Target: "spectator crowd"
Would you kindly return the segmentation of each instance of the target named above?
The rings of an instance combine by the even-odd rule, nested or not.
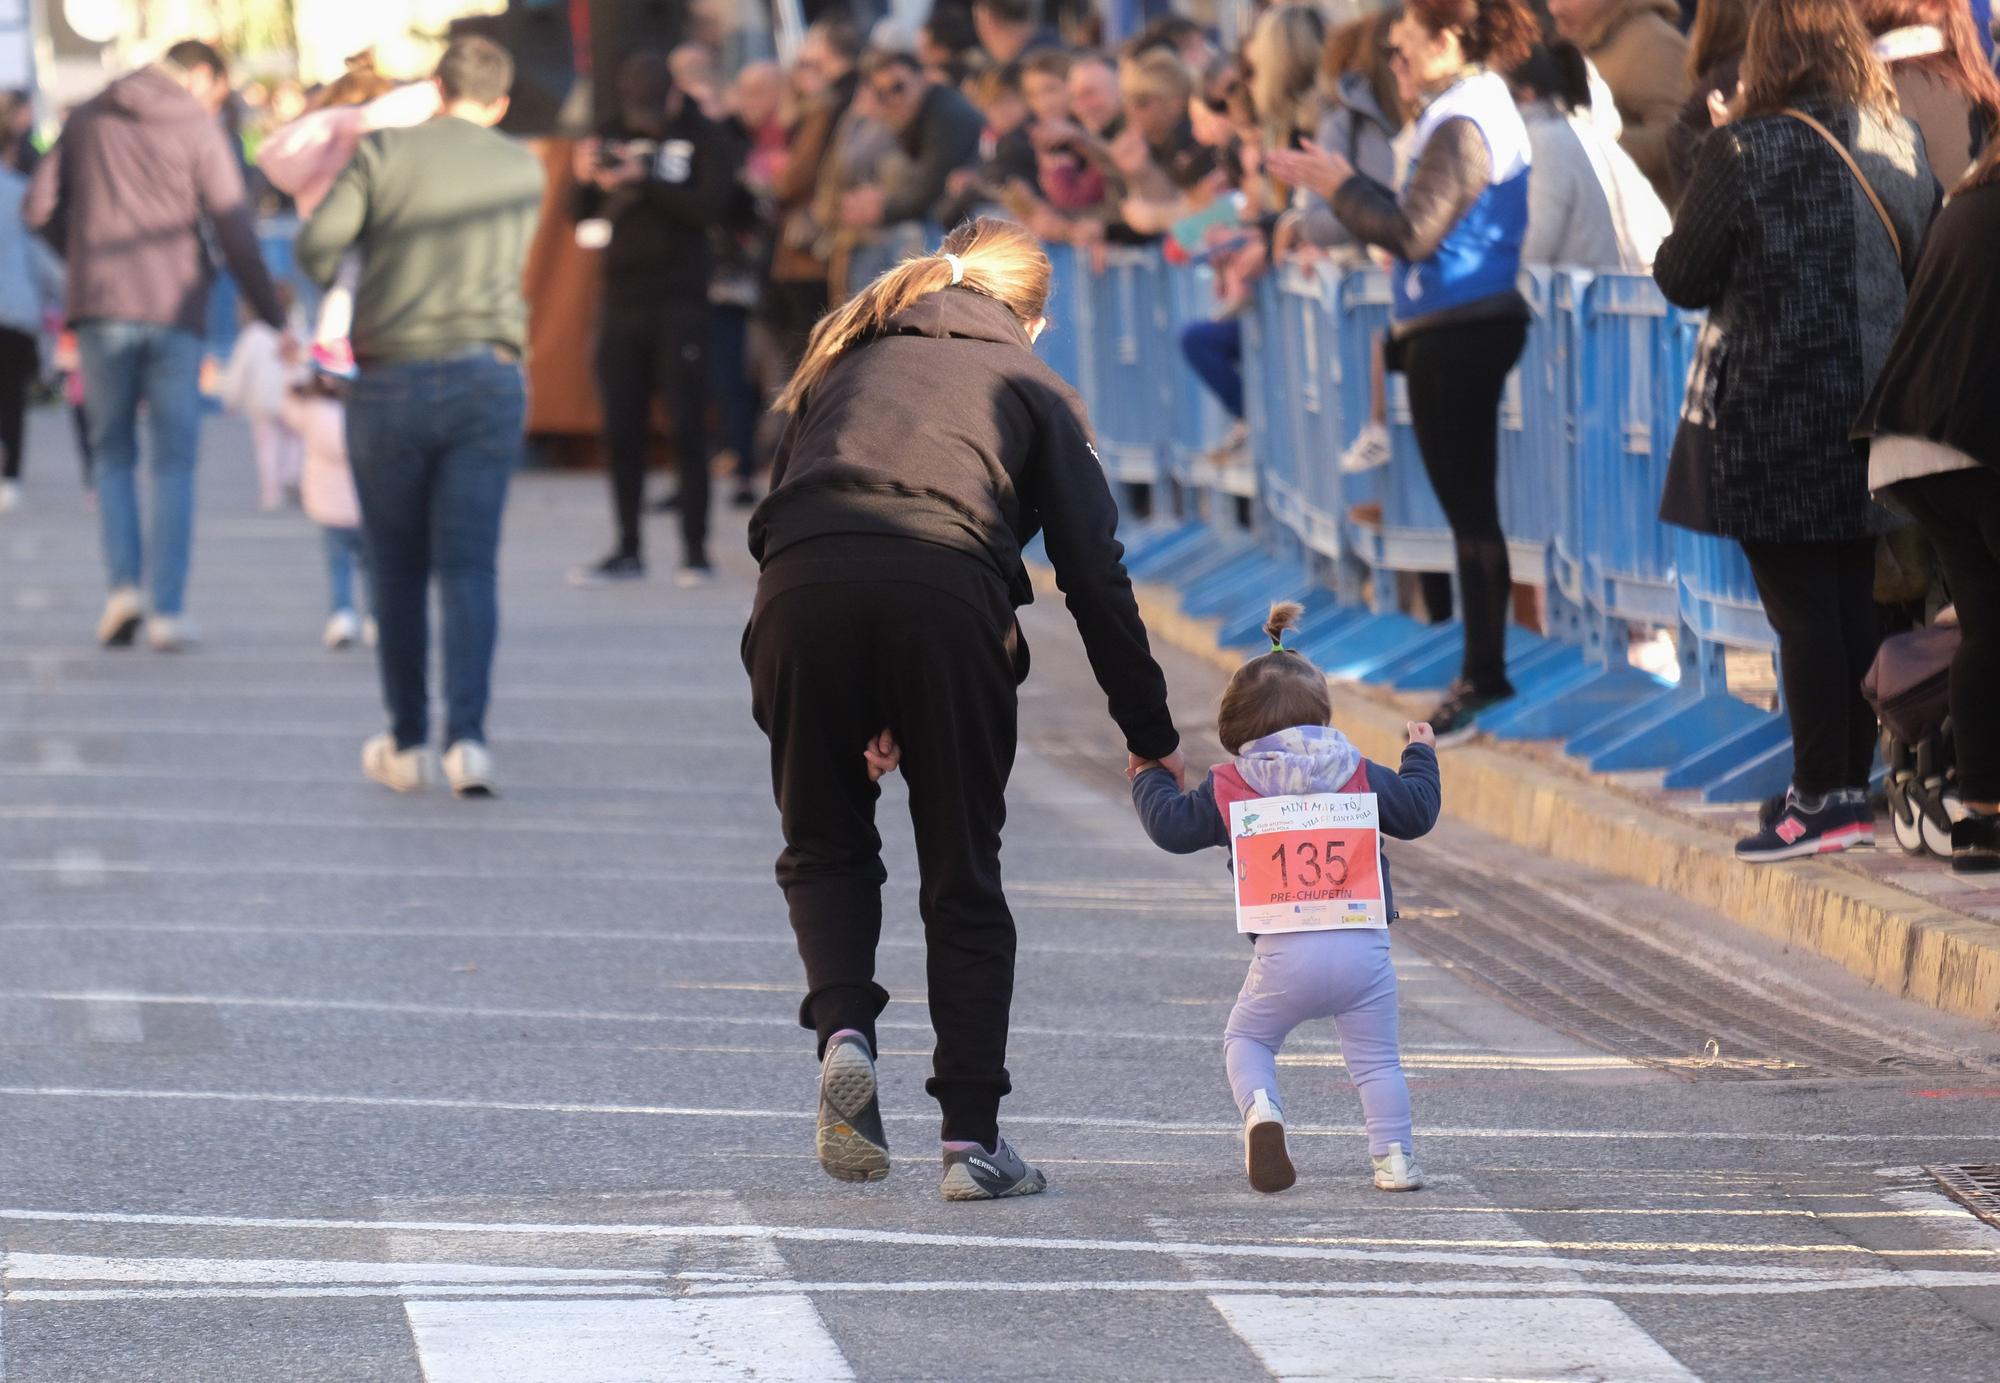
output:
[[[708,582],[712,474],[738,506],[753,506],[783,418],[770,409],[828,310],[968,218],[998,215],[1099,264],[1112,247],[1146,245],[1213,270],[1215,311],[1181,342],[1190,369],[1239,422],[1212,454],[1226,464],[1245,451],[1242,317],[1276,267],[1378,263],[1393,270],[1392,325],[1377,346],[1375,417],[1335,465],[1357,471],[1386,463],[1381,377],[1404,374],[1419,451],[1452,529],[1465,662],[1431,720],[1446,746],[1511,697],[1504,637],[1517,602],[1496,500],[1495,414],[1529,326],[1515,283],[1523,263],[1653,275],[1670,301],[1709,313],[1661,512],[1668,521],[1742,542],[1776,633],[1798,770],[1739,853],[1765,861],[1866,843],[1876,719],[1860,691],[1885,629],[1951,611],[1961,632],[1950,689],[1958,759],[1952,838],[1965,867],[2000,867],[2000,440],[1991,381],[2000,350],[2000,95],[1985,12],[1952,0],[1407,0],[1402,6],[1263,4],[1236,44],[1187,17],[1161,17],[1115,47],[1099,44],[1100,17],[1036,0],[940,0],[916,33],[821,6],[788,65],[725,62],[704,42],[625,56],[595,128],[576,131],[561,198],[538,203],[542,175],[488,128],[504,117],[503,54],[456,45],[436,80],[399,85],[362,64],[326,89],[270,95],[254,141],[258,183],[305,215],[297,259],[323,291],[311,320],[282,299],[258,257],[243,159],[216,119],[229,89],[226,63],[206,44],[182,44],[76,111],[29,185],[0,143],[0,512],[14,505],[21,403],[42,362],[60,270],[31,229],[62,255],[111,587],[103,641],[184,645],[201,329],[214,245],[240,285],[251,325],[231,396],[265,437],[296,436],[301,461],[268,460],[262,497],[278,503],[290,466],[317,480],[333,590],[329,645],[378,634],[395,727],[368,770],[399,787],[423,781],[423,587],[444,582],[455,786],[490,788],[483,716],[500,511],[520,440],[450,420],[455,391],[518,410],[526,311],[517,287],[538,204],[569,213],[602,278],[592,357],[611,495],[610,549],[571,573],[580,586],[644,578],[647,508],[675,510],[677,585]],[[655,405],[665,409],[678,485],[648,502]],[[154,443],[149,541],[133,483],[141,402]],[[1885,551],[1922,574],[1894,601],[1881,588]],[[1443,618],[1454,590],[1431,581],[1414,598]],[[417,202],[454,230],[427,240]]]

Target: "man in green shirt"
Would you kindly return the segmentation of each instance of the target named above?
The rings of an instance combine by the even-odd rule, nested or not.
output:
[[[371,561],[381,676],[392,729],[365,744],[362,764],[368,776],[396,790],[415,791],[431,780],[427,685],[429,582],[440,584],[447,714],[443,771],[458,796],[486,796],[495,789],[484,724],[497,631],[497,551],[509,478],[521,462],[526,403],[522,367],[528,313],[520,285],[542,198],[542,170],[534,155],[491,129],[506,112],[514,65],[505,50],[483,37],[454,40],[437,67],[441,112],[425,124],[369,134],[298,237],[295,261],[317,283],[331,284],[350,252],[360,261],[351,339],[359,371],[348,404],[347,437]]]

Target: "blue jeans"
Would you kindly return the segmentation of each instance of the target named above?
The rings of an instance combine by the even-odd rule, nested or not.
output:
[[[497,553],[508,485],[523,456],[525,389],[521,367],[485,349],[441,359],[365,366],[352,389],[346,414],[348,452],[358,492],[369,553],[383,692],[398,749],[420,746],[428,741],[428,593],[434,574],[440,591],[448,746],[461,741],[484,742],[492,660],[498,635]]]
[[[755,475],[755,435],[760,406],[757,392],[749,372],[748,349],[749,310],[738,305],[711,305],[710,316],[709,386],[720,415],[720,440],[723,447],[736,455],[735,475],[741,480]]]
[[[365,566],[367,559],[367,547],[363,531],[360,527],[339,527],[322,525],[323,542],[328,574],[331,612],[337,614],[343,611],[360,612],[361,606],[357,603],[355,576],[357,566]]]
[[[97,473],[103,551],[111,587],[139,586],[143,572],[150,572],[152,611],[165,617],[181,615],[191,554],[194,518],[194,473],[201,419],[199,380],[203,346],[198,336],[172,327],[142,322],[99,320],[79,324],[77,336],[88,409],[89,439]],[[137,477],[139,406],[145,403],[151,440],[151,562],[148,568],[141,531]]]
[[[1241,322],[1233,318],[1192,323],[1183,329],[1181,340],[1183,353],[1193,371],[1233,417],[1240,419],[1244,416]]]

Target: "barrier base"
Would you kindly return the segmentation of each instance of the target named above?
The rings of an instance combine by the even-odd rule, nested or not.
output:
[[[1709,783],[1701,790],[1704,801],[1728,803],[1761,801],[1788,787],[1792,778],[1793,760],[1791,740],[1788,731],[1780,742]]]
[[[1769,715],[1724,692],[1690,696],[1680,693],[1648,715],[1625,719],[1622,732],[1588,756],[1593,771],[1612,772],[1665,768],[1679,764],[1689,756],[1769,719]]]
[[[1380,678],[1400,691],[1441,691],[1448,688],[1462,664],[1462,640],[1447,649],[1402,660]],[[1527,629],[1511,625],[1506,632],[1505,647],[1509,676],[1520,692],[1520,674],[1531,670],[1560,650],[1559,646]],[[1455,621],[1449,628],[1460,629]]]
[[[1448,646],[1460,637],[1456,624],[1427,625],[1401,613],[1368,613],[1339,630],[1301,643],[1301,650],[1331,677],[1353,680],[1365,680],[1382,665],[1416,652],[1441,639]]]
[[[1118,535],[1126,548],[1125,563],[1128,573],[1135,579],[1143,579],[1154,570],[1168,565],[1216,542],[1213,532],[1200,521],[1170,522],[1158,525],[1144,525],[1128,530],[1122,526]]]
[[[1781,714],[1761,713],[1757,719],[1716,743],[1697,751],[1670,768],[1663,779],[1663,787],[1674,790],[1699,789],[1705,800],[1719,800],[1710,795],[1714,784],[1725,781],[1747,764],[1760,758],[1777,746],[1790,746],[1789,720]]]
[[[1517,704],[1481,718],[1482,727],[1501,740],[1539,740],[1564,738],[1667,689],[1662,681],[1636,668],[1587,664],[1534,693],[1517,696]]]
[[[1302,578],[1299,564],[1282,562],[1253,548],[1238,559],[1199,582],[1186,586],[1183,591],[1183,611],[1189,615],[1204,617],[1233,613],[1245,603],[1262,603],[1267,613],[1273,591],[1281,593],[1274,598],[1288,598],[1300,585]]]
[[[1295,572],[1290,588],[1273,588],[1271,602],[1295,600],[1305,607],[1301,623],[1304,633],[1298,637],[1322,636],[1368,614],[1364,609],[1343,604],[1333,591],[1313,585]],[[1256,653],[1269,648],[1263,629],[1269,615],[1268,603],[1246,603],[1241,614],[1223,625],[1218,637],[1222,648]]]

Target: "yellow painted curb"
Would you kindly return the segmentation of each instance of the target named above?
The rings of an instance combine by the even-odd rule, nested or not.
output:
[[[1731,838],[1580,772],[1541,761],[1529,753],[1485,742],[1448,750],[1443,809],[1456,820],[1538,852],[1667,891],[1775,939],[1833,960],[1883,990],[2000,1028],[2000,925],[1952,911],[1915,895],[1823,862],[1804,861],[1752,867],[1735,860]],[[1340,726],[1366,755],[1393,764],[1401,750],[1407,716],[1380,690],[1336,683],[1336,712]],[[1146,627],[1164,641],[1231,671],[1241,660],[1219,646],[1220,620],[1189,617],[1169,586],[1136,586]]]

